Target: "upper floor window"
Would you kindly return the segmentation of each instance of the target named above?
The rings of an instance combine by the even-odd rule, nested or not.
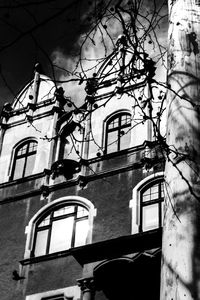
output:
[[[139,232],[144,232],[150,230],[156,229],[162,227],[163,223],[163,217],[164,195],[164,185],[163,172],[157,172],[159,173],[152,174],[146,177],[142,180],[134,187],[133,192],[133,197],[130,201],[129,207],[132,209],[132,229],[131,231],[133,235]]]
[[[37,149],[37,142],[32,140],[28,140],[19,145],[16,149],[14,157],[13,167],[11,175],[11,179],[15,180],[16,179],[22,178],[28,176],[32,174],[35,162],[36,155]]]
[[[63,203],[59,205],[53,206],[48,210],[43,213],[37,220],[35,224],[35,231],[33,243],[32,254],[34,256],[38,256],[56,252],[66,250],[72,247],[80,246],[86,244],[88,234],[89,226],[89,212],[87,208],[79,204]]]
[[[164,192],[163,181],[160,180],[152,183],[150,183],[144,188],[140,191],[140,218],[139,231],[147,231],[153,229],[158,228],[162,226],[163,216],[163,210]]]
[[[105,153],[110,153],[121,150],[126,149],[130,146],[131,134],[131,115],[128,113],[124,112],[122,113],[118,113],[113,116],[107,121],[106,125],[105,146]]]

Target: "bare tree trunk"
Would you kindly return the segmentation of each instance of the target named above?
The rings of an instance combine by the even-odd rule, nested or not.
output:
[[[179,300],[200,299],[200,52],[200,1],[190,0],[169,0],[169,41],[168,64],[168,83],[171,90],[168,92],[167,103],[168,112],[167,116],[167,143],[174,152],[169,152],[166,167],[166,197],[163,232],[163,250],[161,274],[161,300]]]

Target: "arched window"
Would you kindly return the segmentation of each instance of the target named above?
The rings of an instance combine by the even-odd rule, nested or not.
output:
[[[25,230],[27,236],[25,252],[25,258],[44,255],[56,252],[67,250],[72,247],[76,247],[91,243],[92,239],[92,234],[93,220],[96,215],[96,210],[91,201],[79,196],[65,196],[49,203],[43,207],[33,216]]]
[[[157,228],[162,227],[163,213],[163,202],[164,200],[163,181],[160,180],[152,183],[151,182],[140,191],[140,218],[139,231],[145,231]]]
[[[140,232],[143,232],[161,227],[163,222],[163,214],[164,192],[164,185],[163,172],[158,172],[147,177],[141,181],[134,187],[133,192],[133,198],[130,202],[130,208],[132,208],[132,234]]]
[[[19,145],[16,149],[15,151],[13,165],[11,176],[12,181],[13,180],[25,177],[31,175],[33,171],[34,167],[37,149],[37,142],[33,140],[27,140]]]
[[[121,112],[116,114],[109,119],[106,124],[105,143],[105,153],[110,153],[121,150],[126,149],[130,146],[131,134],[131,116],[129,113],[125,112]]]
[[[33,245],[33,255],[35,256],[44,255],[64,250],[86,244],[87,235],[89,226],[88,219],[89,214],[88,209],[83,206],[76,204],[71,204],[65,203],[65,205],[61,205],[53,207],[39,218],[36,223],[35,231],[35,235]]]

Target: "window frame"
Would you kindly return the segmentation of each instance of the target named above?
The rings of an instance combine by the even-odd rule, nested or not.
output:
[[[33,156],[35,156],[35,160],[37,160],[36,159],[38,144],[37,140],[33,139],[26,139],[18,144],[15,148],[14,151],[13,161],[11,171],[10,180],[16,180],[24,178],[31,175],[25,175],[27,170],[27,163],[28,157]],[[16,169],[16,164],[19,159],[21,159],[24,158],[22,176],[18,178],[16,178],[14,177]],[[19,152],[26,144],[27,146],[24,154],[18,154]],[[36,149],[32,150],[34,151],[30,151],[29,152],[31,143],[33,143],[36,145]],[[34,162],[35,165],[35,161]],[[34,170],[34,167],[33,168]]]
[[[105,122],[105,145],[104,143],[105,154],[108,154],[116,152],[121,150],[125,150],[126,149],[121,149],[121,138],[125,135],[122,135],[120,134],[121,130],[131,127],[132,120],[131,119],[131,113],[128,111],[118,111],[111,115]],[[108,141],[108,136],[110,132],[117,132],[117,138],[116,140],[117,144],[117,148],[115,151],[109,152],[108,151],[108,146],[109,148]],[[109,128],[110,123],[115,120],[118,119],[118,126],[110,129]],[[122,118],[123,116],[127,116],[130,118],[130,122],[125,124],[122,124]],[[131,138],[130,141],[131,143]]]

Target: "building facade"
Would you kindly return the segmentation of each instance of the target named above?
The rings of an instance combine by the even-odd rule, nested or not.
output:
[[[134,73],[129,72],[132,53],[127,51],[127,46],[122,38],[113,54],[104,62],[96,73],[87,80],[85,99],[82,106],[78,108],[73,104],[73,100],[65,95],[62,87],[56,87],[51,79],[41,73],[37,64],[33,80],[24,87],[12,104],[5,104],[1,116],[0,155],[0,238],[1,242],[0,261],[1,265],[0,272],[1,300],[59,300],[147,299],[159,299],[162,224],[164,191],[163,182],[163,158],[150,117],[152,109],[149,104],[149,81],[150,71],[145,75],[144,66],[138,67],[139,61],[134,61],[135,67]]]

